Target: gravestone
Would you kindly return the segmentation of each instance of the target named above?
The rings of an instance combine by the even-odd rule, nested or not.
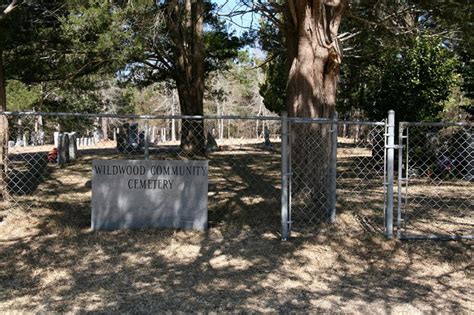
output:
[[[156,143],[156,131],[157,127],[155,126],[153,126],[152,129],[151,139],[151,143]]]
[[[38,144],[38,136],[37,132],[33,131],[31,133],[31,137],[30,141],[32,146],[37,146]]]
[[[139,145],[139,134],[138,123],[131,123],[129,126],[128,143],[129,141],[128,146],[130,146],[134,149],[136,149]]]
[[[126,135],[122,132],[119,132],[116,136],[117,141],[116,139],[117,150],[121,153],[125,152],[127,147],[127,139]]]
[[[93,230],[111,230],[129,228],[164,227],[203,230],[207,229],[208,175],[208,161],[175,161],[127,160],[94,160],[93,165],[92,190],[92,216],[91,221]]]
[[[139,133],[139,146],[140,148],[144,148],[145,147],[146,137],[145,132],[143,131]]]
[[[101,136],[99,131],[97,130],[95,130],[93,134],[93,143],[96,144],[100,142]]]
[[[57,162],[60,167],[62,167],[67,163],[69,162],[69,137],[67,133],[60,133],[58,137],[59,146],[58,149],[58,155]]]
[[[55,148],[59,148],[59,134],[61,133],[57,132],[54,132],[53,136],[54,142],[54,146]]]
[[[269,150],[273,149],[273,146],[270,140],[270,132],[269,130],[265,125],[264,132],[265,148]]]
[[[71,161],[73,161],[77,159],[77,133],[75,132],[70,132],[72,133],[68,133],[69,139],[68,153],[70,162]]]
[[[39,131],[38,134],[38,144],[40,145],[44,145],[44,139],[45,135],[43,131]]]
[[[166,142],[166,128],[162,128],[161,131],[161,142]]]
[[[206,149],[209,153],[210,152],[218,151],[219,149],[218,145],[214,137],[211,133],[212,132],[208,132],[207,136],[207,140]]]

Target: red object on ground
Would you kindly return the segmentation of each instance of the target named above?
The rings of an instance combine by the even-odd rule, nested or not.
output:
[[[57,161],[58,154],[58,150],[57,148],[53,148],[48,154],[48,162],[52,163],[56,163]]]

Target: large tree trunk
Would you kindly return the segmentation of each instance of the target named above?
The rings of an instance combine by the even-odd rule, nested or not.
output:
[[[336,96],[336,87],[339,71],[339,66],[342,58],[337,38],[338,29],[343,10],[347,4],[347,0],[288,0],[286,11],[286,38],[288,69],[287,98],[287,109],[290,117],[319,118],[332,118],[335,112]],[[294,124],[291,131],[292,163],[292,199],[295,205],[293,209],[295,216],[308,218],[309,223],[315,221],[321,222],[329,215],[329,166],[331,147],[330,136],[331,124],[326,124],[304,123],[306,124]],[[300,207],[301,213],[296,213]]]
[[[176,80],[182,115],[197,116],[195,115],[203,116],[204,81],[205,77],[204,70],[204,61],[205,53],[203,33],[204,31],[204,5],[203,0],[186,0],[184,5],[172,0],[172,9],[173,17],[170,21],[170,25],[173,32],[172,36],[176,46],[176,63],[177,71],[175,79]],[[181,149],[187,153],[198,154],[200,155],[205,153],[205,143],[204,124],[202,119],[183,119],[181,129]]]
[[[204,123],[202,119],[182,119],[181,128],[181,148],[184,152],[189,154],[191,153],[200,155],[205,153],[205,146]],[[178,91],[180,100],[181,112],[183,115],[190,116],[203,116],[203,109],[202,94],[200,102],[196,97],[199,93],[198,91],[191,86],[178,84]]]
[[[0,114],[0,193],[3,199],[5,198],[6,190],[5,176],[6,166],[8,135],[8,120],[6,116]],[[6,111],[6,83],[3,65],[3,52],[4,51],[0,50],[0,112]]]
[[[347,2],[346,0],[288,0],[287,19],[287,45],[289,72],[287,90],[287,103],[289,116],[321,118],[332,118],[335,109],[336,95],[336,85],[339,72],[339,67],[342,57],[337,38],[337,34],[342,14]]]

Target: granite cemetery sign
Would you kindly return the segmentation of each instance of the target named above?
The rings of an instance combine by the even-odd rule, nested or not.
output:
[[[164,227],[205,230],[207,226],[208,178],[208,161],[169,161],[94,160],[93,165],[92,190],[92,230],[109,230],[125,228]]]

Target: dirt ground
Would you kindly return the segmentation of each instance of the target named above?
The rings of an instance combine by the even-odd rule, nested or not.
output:
[[[106,313],[119,312],[142,313],[154,311],[194,311],[304,312],[385,313],[405,313],[414,314],[428,312],[473,314],[474,310],[474,292],[472,242],[416,242],[406,243],[385,240],[379,235],[346,235],[342,230],[332,229],[324,234],[301,235],[287,242],[280,242],[278,234],[273,231],[238,225],[213,228],[207,233],[161,230],[106,232],[91,232],[88,227],[79,228],[72,222],[65,222],[61,227],[51,216],[35,214],[35,218],[10,217],[0,227],[0,312],[95,312]]]
[[[417,314],[426,312],[474,314],[474,278],[473,241],[454,241],[450,242],[420,241],[405,242],[385,239],[379,231],[370,231],[353,209],[339,212],[336,225],[321,224],[295,233],[290,241],[281,243],[279,232],[279,156],[270,152],[263,152],[254,148],[241,157],[230,157],[221,152],[214,157],[210,171],[216,187],[209,195],[210,229],[207,233],[169,230],[133,230],[109,232],[90,231],[90,191],[85,184],[90,177],[90,161],[98,156],[91,154],[82,157],[79,162],[62,170],[49,170],[46,181],[39,183],[36,195],[23,197],[30,206],[26,208],[12,208],[4,205],[0,210],[0,312],[37,313],[47,312],[140,313],[167,311],[196,312],[320,312]]]

